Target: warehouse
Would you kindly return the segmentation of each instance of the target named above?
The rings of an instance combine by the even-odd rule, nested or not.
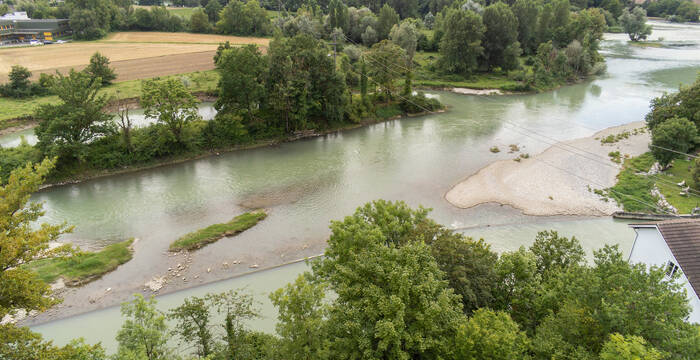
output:
[[[48,19],[4,20],[0,19],[0,44],[8,44],[26,42],[32,40],[53,41],[59,38],[70,35],[71,31],[68,19]]]

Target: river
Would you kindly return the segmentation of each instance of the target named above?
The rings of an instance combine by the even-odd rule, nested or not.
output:
[[[531,243],[537,230],[556,229],[567,236],[577,235],[588,252],[607,243],[618,244],[627,253],[635,236],[625,223],[606,218],[556,217],[532,217],[506,206],[486,204],[469,209],[454,209],[442,196],[460,180],[496,160],[514,158],[506,150],[494,155],[488,149],[496,145],[505,150],[511,143],[534,155],[550,146],[539,135],[560,141],[588,136],[601,129],[644,119],[650,100],[665,91],[676,90],[680,82],[692,82],[700,68],[700,26],[654,23],[653,39],[663,37],[665,48],[629,46],[623,34],[606,35],[601,51],[607,60],[608,74],[598,79],[540,94],[501,96],[467,96],[444,92],[433,92],[450,108],[447,113],[404,119],[276,146],[229,153],[190,162],[54,188],[36,194],[32,199],[45,202],[46,216],[41,220],[53,223],[67,222],[76,226],[74,233],[61,238],[91,250],[130,237],[138,238],[134,259],[114,272],[82,288],[65,293],[66,306],[39,316],[38,321],[76,314],[125,301],[155,274],[164,274],[184,258],[168,256],[166,250],[170,242],[184,233],[215,223],[222,222],[255,206],[269,209],[268,219],[235,238],[224,239],[195,252],[185,280],[178,279],[169,284],[166,291],[204,285],[159,297],[164,309],[178,303],[186,296],[248,285],[263,303],[265,318],[252,326],[271,332],[275,315],[266,294],[288,282],[305,268],[299,264],[220,281],[249,272],[254,264],[262,268],[321,253],[329,232],[329,220],[342,218],[367,201],[381,198],[434,208],[431,217],[472,237],[483,237],[497,251],[513,250]],[[102,341],[111,351],[119,324],[118,309],[113,307],[33,327],[47,337],[63,344],[69,338],[84,336],[89,342]],[[243,264],[227,267],[221,264],[239,260]]]

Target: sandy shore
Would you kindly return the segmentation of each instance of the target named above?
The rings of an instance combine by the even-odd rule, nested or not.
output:
[[[460,88],[456,87],[458,88],[452,88],[451,91],[455,93],[466,95],[502,95],[504,94],[501,90],[497,89],[476,89],[464,88]]]
[[[626,125],[605,129],[589,137],[558,143],[539,154],[519,162],[512,160],[504,160],[491,164],[453,187],[445,196],[450,203],[461,208],[469,208],[480,204],[492,202],[509,205],[522,210],[525,214],[546,216],[555,215],[585,215],[600,216],[609,215],[621,209],[614,201],[605,202],[591,190],[614,186],[621,166],[613,162],[607,154],[618,150],[622,155],[637,156],[647,151],[650,138],[648,132],[641,133],[611,144],[601,144],[600,138],[633,130],[645,126],[644,122],[634,122]]]

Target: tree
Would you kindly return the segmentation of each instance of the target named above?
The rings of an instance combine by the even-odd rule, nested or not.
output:
[[[183,342],[191,344],[196,350],[196,354],[201,357],[206,357],[213,353],[214,347],[214,335],[211,328],[211,316],[207,302],[204,298],[191,297],[185,299],[183,304],[170,310],[168,317],[177,323],[173,331],[174,334],[178,335]]]
[[[191,32],[198,33],[207,33],[211,31],[211,25],[209,21],[209,17],[205,11],[201,9],[196,9],[190,17],[189,26]],[[218,3],[218,1],[212,1],[209,3]]]
[[[103,87],[112,83],[112,81],[116,79],[116,75],[113,69],[109,67],[110,61],[106,56],[104,56],[98,52],[97,52],[90,57],[90,64],[83,71],[88,74],[93,81],[100,79],[100,83]]]
[[[167,345],[168,338],[167,327],[164,314],[156,309],[156,301],[153,296],[148,301],[140,294],[135,294],[133,301],[121,304],[121,312],[123,316],[127,317],[117,335],[118,347],[118,358],[127,358],[132,357],[140,359],[144,358],[150,360],[170,359],[171,351]]]
[[[450,286],[462,299],[463,309],[467,315],[478,309],[484,307],[493,307],[497,288],[497,276],[494,265],[498,257],[483,240],[476,241],[438,225],[432,235],[423,236],[431,248],[431,252],[449,282]]]
[[[35,333],[31,331],[26,327],[20,327],[10,324],[0,325],[0,358],[4,359],[21,360],[52,359],[50,360],[103,360],[107,359],[103,348],[99,345],[85,345],[82,339],[73,340],[68,344],[62,347],[58,347],[52,344],[51,341],[44,341],[41,334]]]
[[[177,79],[171,78],[163,81],[152,80],[144,81],[142,85],[142,89],[141,104],[144,109],[144,115],[148,118],[156,118],[157,122],[164,125],[171,133],[174,137],[177,143],[183,145],[182,136],[183,128],[191,122],[199,119],[197,104],[198,100],[187,90],[182,82]]]
[[[568,269],[568,268],[582,265],[585,259],[585,254],[578,240],[574,236],[570,239],[560,236],[557,232],[553,231],[542,231],[538,233],[533,244],[531,245],[530,250],[534,255],[538,273],[544,277]]]
[[[132,121],[129,115],[129,104],[125,99],[121,99],[119,95],[119,91],[117,91],[117,98],[120,99],[116,101],[116,111],[118,118],[117,124],[121,131],[124,143],[125,148],[128,154],[132,152],[131,132],[132,126]]]
[[[220,112],[226,113],[241,114],[248,123],[252,122],[255,115],[267,95],[264,80],[268,70],[268,63],[256,45],[247,45],[242,47],[233,48],[222,53],[217,64],[217,69],[220,75],[219,86],[219,96],[214,107]]]
[[[418,31],[414,23],[409,21],[404,21],[399,25],[394,25],[391,30],[389,37],[391,41],[403,48],[406,53],[408,66],[411,67],[412,61],[417,47]]]
[[[0,4],[0,16],[2,16],[9,12],[9,8],[8,5],[3,3],[4,4]]]
[[[646,39],[648,35],[650,35],[652,31],[651,25],[646,24],[647,19],[645,10],[641,7],[637,6],[630,12],[626,7],[623,11],[622,14],[619,18],[619,21],[624,30],[628,35],[631,40],[637,42],[637,41]]]
[[[76,40],[91,40],[98,39],[106,35],[107,31],[104,27],[104,17],[102,20],[93,10],[81,9],[77,9],[70,14],[70,26],[72,30],[73,36]]]
[[[445,21],[445,34],[440,42],[439,50],[441,56],[439,61],[439,65],[444,71],[466,75],[473,73],[478,67],[478,59],[483,53],[483,48],[481,42],[485,29],[481,17],[472,11],[450,10],[446,16]]]
[[[659,360],[663,359],[662,354],[652,347],[653,348],[648,348],[644,339],[637,336],[624,336],[616,332],[615,334],[611,334],[609,339],[603,346],[600,356],[600,360]]]
[[[60,235],[73,229],[63,225],[42,224],[36,228],[36,221],[44,214],[41,203],[29,203],[30,196],[37,191],[55,164],[55,160],[46,159],[39,164],[28,164],[12,171],[6,185],[0,187],[0,247],[0,318],[20,308],[27,311],[36,310],[42,311],[60,301],[50,295],[52,290],[35,273],[20,265],[28,262],[42,255],[61,255],[69,251],[65,246],[49,252],[49,243],[57,240]]]
[[[0,89],[0,95],[15,97],[19,98],[23,97],[30,96],[32,92],[30,78],[32,74],[27,68],[20,65],[13,65],[9,74],[8,77],[10,81]]]
[[[373,45],[366,56],[370,70],[370,75],[381,87],[385,93],[387,102],[391,99],[395,91],[395,81],[404,75],[404,67],[402,59],[404,59],[405,53],[402,48],[388,40],[383,40]]]
[[[684,118],[673,117],[656,126],[652,132],[652,138],[651,149],[652,153],[662,166],[666,166],[674,159],[680,156],[678,153],[686,153],[694,146],[694,142],[697,135],[697,129],[695,124]]]
[[[387,3],[385,3],[379,12],[377,23],[377,28],[376,28],[379,40],[387,39],[391,30],[393,26],[399,23],[400,18],[397,12]]]
[[[452,351],[458,325],[464,318],[458,296],[449,289],[437,264],[430,254],[430,248],[419,239],[411,237],[427,212],[424,208],[413,212],[402,202],[395,203],[376,201],[359,208],[354,215],[331,223],[331,234],[325,257],[313,264],[314,275],[329,285],[329,289],[337,295],[329,314],[327,337],[330,342],[330,350],[335,358],[364,358],[373,359],[446,358]]]
[[[651,110],[646,116],[647,127],[653,132],[655,127],[674,117],[683,117],[695,123],[696,127],[700,126],[700,76],[691,86],[681,86],[677,93],[665,94],[651,101]]]
[[[205,7],[204,6],[204,11],[206,14],[208,18],[209,22],[215,23],[219,20],[220,16],[219,15],[221,11],[223,8],[220,2],[218,0],[216,1],[209,1]]]
[[[85,144],[100,137],[113,134],[115,130],[111,115],[107,114],[103,110],[109,102],[108,96],[104,94],[99,95],[100,83],[94,82],[88,74],[71,70],[68,77],[58,73],[51,91],[59,97],[60,103],[41,105],[35,114],[36,119],[40,119],[35,132],[39,140],[38,147],[46,154],[57,156],[66,161],[76,159],[82,161],[86,154]]]
[[[216,24],[217,33],[237,35],[245,35],[264,36],[269,34],[271,30],[271,24],[266,12],[260,5],[259,1],[253,0],[244,3],[239,0],[234,0],[229,2],[227,6],[220,12],[220,18]]]
[[[214,309],[218,314],[224,316],[224,322],[221,326],[225,332],[224,338],[226,345],[225,354],[231,359],[239,357],[241,353],[248,353],[255,352],[254,349],[250,349],[250,341],[255,339],[249,339],[251,334],[245,329],[244,322],[260,316],[257,310],[254,308],[253,297],[249,294],[243,293],[233,290],[217,294],[207,294],[205,298],[210,308]]]
[[[414,18],[418,16],[418,0],[388,0],[386,4],[387,4],[399,14],[401,19],[411,18],[412,17]]]
[[[519,50],[521,46],[517,43],[518,33],[518,19],[513,13],[507,5],[501,2],[497,2],[487,7],[484,11],[483,18],[483,22],[486,29],[484,33],[484,54],[489,68],[501,67],[504,70],[510,70],[519,66],[517,59],[520,54]]]
[[[342,1],[338,0],[331,0],[328,6],[329,23],[332,29],[339,28],[346,32],[349,30],[349,23],[348,8]]]
[[[533,54],[536,52],[538,44],[537,39],[537,23],[539,12],[538,6],[536,2],[528,0],[516,0],[512,7],[512,11],[517,18],[518,22],[518,41],[526,54]]]
[[[696,189],[700,189],[700,159],[695,159],[694,163],[693,161],[693,166],[692,175],[694,187]]]
[[[487,308],[483,308],[476,311],[468,321],[460,327],[456,343],[456,354],[459,359],[484,359],[503,360],[527,358],[527,353],[529,342],[526,334],[520,330],[517,323],[513,321],[507,313],[501,311],[497,312]]]
[[[328,350],[326,322],[330,308],[325,298],[327,291],[327,285],[323,283],[313,282],[311,274],[306,273],[299,276],[294,283],[287,285],[271,294],[270,299],[279,312],[276,328],[277,333],[281,339],[280,346],[280,353],[287,359],[323,359]]]
[[[681,284],[676,281],[668,281],[665,267],[647,267],[643,264],[629,264],[616,246],[606,246],[594,253],[594,266],[573,268],[560,273],[543,284],[543,296],[538,299],[539,306],[548,313],[538,326],[533,341],[533,350],[537,358],[569,358],[574,355],[580,358],[593,358],[600,352],[613,333],[630,334],[644,338],[650,346],[666,353],[668,358],[697,358],[700,353],[700,338],[696,327],[685,322],[690,310],[687,298]]]

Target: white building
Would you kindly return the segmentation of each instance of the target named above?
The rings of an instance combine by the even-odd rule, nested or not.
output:
[[[642,224],[635,224],[629,225],[636,231],[636,238],[628,261],[632,263],[644,263],[648,265],[663,266],[669,276],[679,270],[683,271],[679,280],[686,290],[692,311],[689,318],[690,323],[700,323],[700,299],[697,295],[700,291],[700,219],[678,219]]]

